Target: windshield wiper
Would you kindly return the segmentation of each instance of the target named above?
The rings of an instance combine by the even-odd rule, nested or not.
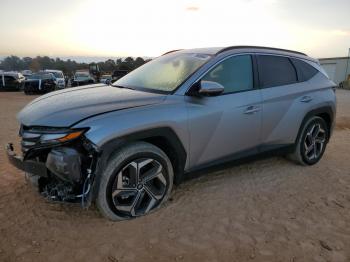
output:
[[[129,89],[134,90],[134,88],[126,86],[116,85],[111,85],[114,87],[126,89]]]

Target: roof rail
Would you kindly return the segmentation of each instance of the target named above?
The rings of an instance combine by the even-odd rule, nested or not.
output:
[[[171,53],[182,50],[184,49],[175,49],[177,50],[172,50],[165,53],[161,55],[161,56]]]
[[[307,56],[306,54],[301,52],[285,49],[275,48],[271,47],[255,46],[231,46],[222,49],[217,52],[216,55],[224,52],[229,50],[240,49],[246,49],[248,48],[253,49],[257,49],[270,50],[281,51],[293,53],[301,55]]]

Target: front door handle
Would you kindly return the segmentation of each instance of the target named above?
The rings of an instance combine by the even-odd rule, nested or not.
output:
[[[312,102],[312,97],[310,96],[303,96],[300,101],[306,103],[310,102],[311,100]]]
[[[244,112],[244,114],[253,114],[259,111],[260,111],[260,107],[258,106],[248,106]]]

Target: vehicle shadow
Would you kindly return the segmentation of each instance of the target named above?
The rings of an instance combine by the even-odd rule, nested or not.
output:
[[[221,164],[210,166],[204,167],[200,169],[186,173],[184,175],[182,183],[185,183],[212,173],[216,172],[221,171],[242,165],[252,163],[258,161],[265,160],[274,157],[282,157],[288,153],[290,149],[291,148],[287,149],[280,149],[266,152],[260,153],[256,155],[249,156],[238,159],[231,160]]]

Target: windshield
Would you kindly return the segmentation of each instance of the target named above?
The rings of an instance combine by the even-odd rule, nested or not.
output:
[[[32,74],[34,75],[31,75],[27,76],[27,79],[40,79],[40,76],[38,75]]]
[[[209,60],[211,56],[204,54],[182,53],[170,53],[170,54],[159,57],[151,61],[131,72],[114,83],[113,86],[120,86],[132,88],[143,88],[167,92],[174,91],[181,83],[201,66]]]
[[[51,73],[49,74],[35,74],[27,76],[27,79],[52,79],[53,77]]]
[[[55,78],[64,78],[63,74],[60,72],[49,72],[53,74]]]
[[[88,73],[80,72],[81,73],[77,72],[79,73],[75,73],[75,78],[88,78],[89,76],[89,74]]]

